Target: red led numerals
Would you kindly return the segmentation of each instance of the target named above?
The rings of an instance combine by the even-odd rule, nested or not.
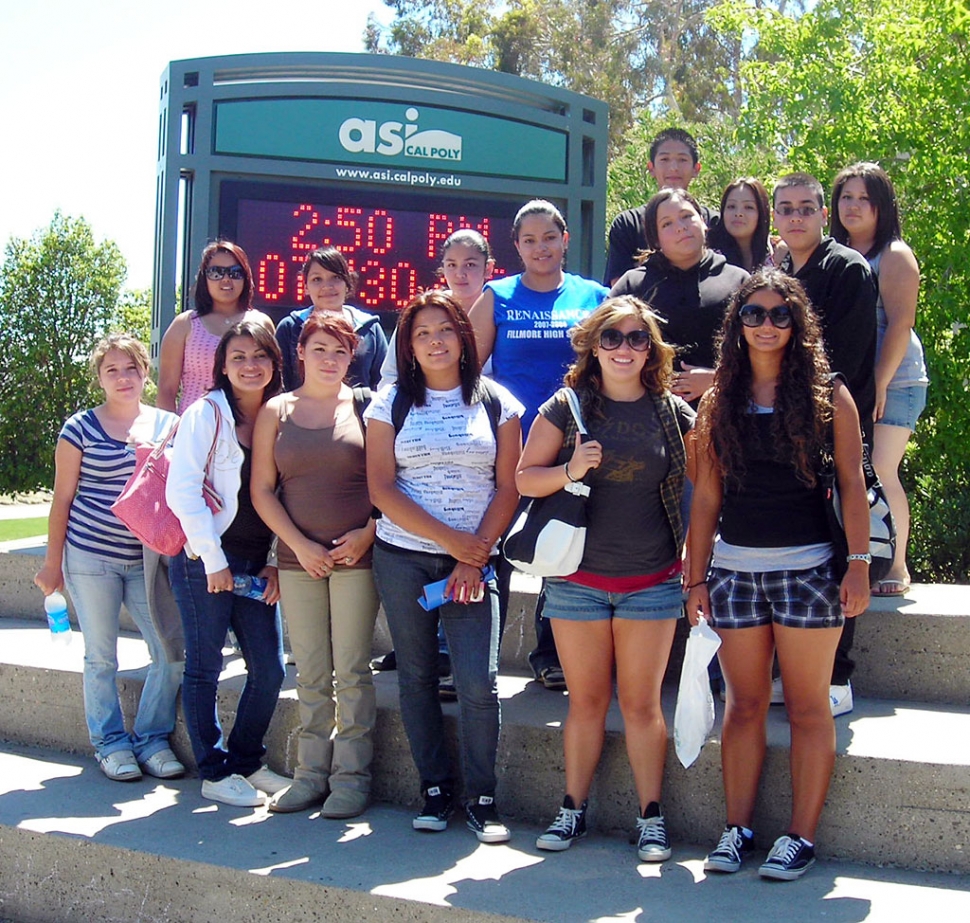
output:
[[[379,260],[369,259],[359,269],[360,284],[358,296],[366,306],[378,307],[390,302],[395,309],[403,309],[418,290],[418,271],[406,261],[400,261],[394,266],[388,269]]]
[[[463,216],[459,216],[456,223],[452,216],[440,213],[429,213],[428,218],[427,253],[428,259],[436,259],[440,246],[451,234],[460,229],[470,229],[478,231],[487,240],[489,239],[490,223],[487,217],[477,223]]]
[[[307,235],[319,226],[320,220],[318,213],[311,204],[301,204],[293,213],[294,218],[309,215],[302,229],[292,237],[292,248],[294,252],[307,254],[319,246],[315,241],[306,239]]]
[[[286,284],[287,266],[279,253],[269,253],[259,261],[256,274],[256,287],[259,295],[269,301],[278,301],[285,293]]]
[[[366,226],[367,230],[367,248],[377,255],[385,255],[393,248],[394,220],[385,210],[375,210],[367,220]]]

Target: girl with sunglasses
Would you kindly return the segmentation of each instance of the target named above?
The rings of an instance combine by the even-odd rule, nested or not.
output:
[[[158,391],[156,403],[159,408],[180,413],[213,386],[213,362],[217,346],[227,329],[244,320],[260,323],[273,334],[275,328],[271,319],[265,314],[252,308],[253,282],[250,265],[245,251],[235,243],[221,239],[208,244],[203,251],[194,289],[195,309],[177,314],[163,337],[160,350]]]
[[[720,354],[713,387],[701,401],[696,440],[696,477],[691,513],[687,612],[692,625],[703,615],[722,638],[719,659],[728,686],[722,736],[722,762],[728,825],[704,864],[707,871],[736,872],[755,845],[751,828],[766,745],[766,717],[770,701],[772,660],[777,651],[791,730],[792,812],[786,833],[777,839],[759,873],[765,878],[798,879],[815,861],[814,839],[834,763],[835,733],[829,697],[832,666],[844,619],[860,615],[868,605],[868,509],[861,466],[862,448],[858,412],[842,381],[831,384],[819,323],[799,282],[773,269],[753,275],[732,299],[720,336]],[[831,541],[818,474],[829,451],[833,452],[849,550],[846,574],[839,583],[834,576]]]
[[[662,338],[657,316],[639,299],[625,296],[609,299],[569,332],[576,358],[563,382],[578,394],[590,441],[581,442],[563,389],[543,404],[528,437],[516,476],[516,486],[524,496],[546,496],[579,479],[590,485],[585,553],[577,573],[547,580],[544,616],[550,620],[569,691],[568,714],[564,729],[565,795],[557,817],[535,844],[541,849],[561,852],[586,833],[587,797],[603,745],[606,716],[612,696],[614,666],[629,758],[638,798],[636,834],[639,859],[648,862],[664,862],[671,853],[660,799],[668,733],[661,707],[661,685],[682,604],[680,572],[683,541],[681,504],[686,466],[684,436],[694,424],[694,410],[669,392],[674,351]]]

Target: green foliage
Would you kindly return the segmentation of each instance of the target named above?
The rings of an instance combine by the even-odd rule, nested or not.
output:
[[[643,204],[657,189],[647,169],[650,145],[657,134],[669,127],[683,128],[692,134],[698,143],[702,168],[700,174],[691,182],[690,191],[702,204],[717,207],[724,188],[728,183],[742,176],[755,176],[768,183],[781,172],[779,160],[772,151],[759,148],[750,143],[741,143],[736,136],[734,120],[722,115],[703,122],[673,120],[667,115],[659,116],[644,110],[624,137],[621,151],[611,160],[608,169],[607,226],[620,211]]]
[[[83,406],[90,406],[88,357],[95,342],[111,326],[126,271],[125,261],[114,242],[96,242],[90,226],[82,219],[73,219],[56,212],[49,226],[36,232],[30,239],[10,239],[0,271],[0,458],[0,492],[32,490],[52,484],[54,443],[63,420]]]
[[[617,145],[640,109],[669,113],[677,119],[697,120],[737,111],[740,101],[736,69],[743,47],[738,37],[712,29],[705,17],[715,0],[686,0],[673,4],[658,0],[410,0],[384,0],[396,15],[388,30],[382,30],[373,19],[368,23],[364,46],[369,50],[473,65],[528,77],[608,101],[611,112],[611,140]]]
[[[152,293],[150,289],[126,289],[119,297],[115,311],[110,324],[110,330],[128,332],[140,339],[146,346],[150,343],[151,323]]]
[[[841,167],[859,160],[879,161],[894,180],[904,222],[904,233],[921,264],[922,285],[917,327],[926,349],[931,381],[928,410],[922,418],[904,468],[914,512],[909,564],[918,579],[970,581],[970,558],[965,537],[970,533],[970,452],[965,435],[970,431],[970,330],[967,326],[967,306],[970,301],[970,267],[965,256],[970,239],[970,209],[966,208],[970,172],[970,124],[966,89],[970,82],[970,19],[966,0],[821,0],[810,12],[796,18],[738,0],[729,0],[711,12],[710,22],[718,28],[746,38],[749,53],[740,70],[745,102],[736,127],[740,143],[775,152],[794,169],[806,169],[827,185]]]

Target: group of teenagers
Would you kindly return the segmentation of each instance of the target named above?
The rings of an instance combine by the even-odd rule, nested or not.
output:
[[[453,233],[442,249],[443,288],[417,293],[400,314],[390,347],[376,318],[350,305],[356,277],[334,247],[313,251],[303,269],[303,289],[312,303],[274,326],[252,303],[253,278],[245,251],[225,239],[205,247],[194,290],[195,309],[178,315],[162,340],[157,407],[141,402],[150,364],[143,344],[127,334],[107,336],[91,357],[105,403],[70,417],[59,434],[47,556],[35,583],[47,594],[67,583],[85,640],[84,703],[91,740],[103,773],[116,780],[179,776],[186,770],[170,747],[178,687],[204,797],[224,803],[348,819],[369,805],[376,703],[370,660],[375,617],[382,603],[394,646],[402,717],[424,799],[414,829],[443,831],[457,806],[482,843],[511,838],[495,802],[500,710],[496,681],[512,568],[500,555],[500,540],[522,498],[548,496],[579,480],[590,486],[585,554],[577,572],[545,579],[537,612],[536,678],[569,691],[563,735],[565,782],[561,808],[535,846],[559,852],[586,834],[588,799],[615,684],[638,802],[635,837],[639,860],[660,863],[672,855],[661,799],[667,740],[660,691],[678,618],[707,619],[721,638],[719,660],[727,691],[721,752],[728,824],[704,864],[708,871],[737,872],[755,844],[752,828],[771,697],[783,698],[791,724],[792,815],[759,869],[765,878],[796,879],[809,868],[835,755],[834,710],[851,708],[851,626],[876,591],[906,591],[906,501],[895,471],[925,398],[926,377],[914,323],[920,271],[901,235],[892,184],[878,165],[860,162],[838,174],[832,197],[833,238],[822,234],[828,213],[818,180],[799,172],[779,179],[770,205],[762,182],[746,177],[727,187],[718,215],[700,206],[686,189],[701,167],[692,137],[674,128],[655,139],[649,168],[661,189],[642,207],[619,215],[611,230],[606,286],[562,270],[570,236],[558,208],[540,199],[521,207],[512,229],[523,272],[495,280],[488,242],[472,230]],[[177,420],[165,497],[188,538],[181,554],[167,560],[142,547],[109,509],[134,469],[133,444],[163,441]],[[868,508],[861,465],[864,441],[871,447],[898,525],[898,555],[884,587],[869,587]],[[300,727],[293,779],[268,769],[264,741],[284,677],[281,610],[296,665]],[[116,688],[119,610],[123,600],[146,641],[152,658],[132,731],[126,731]],[[219,725],[217,695],[227,631],[233,631],[248,672],[229,735]],[[819,474],[833,463],[842,497],[849,559],[836,578]],[[460,770],[451,760],[439,694],[441,628],[458,701]],[[265,578],[262,597],[233,593],[235,576]],[[568,391],[576,395],[588,436],[579,436]]]

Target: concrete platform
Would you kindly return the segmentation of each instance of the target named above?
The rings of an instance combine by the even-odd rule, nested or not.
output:
[[[838,755],[829,796],[818,834],[820,856],[970,874],[970,709],[858,698],[854,714],[837,720]],[[36,622],[0,621],[0,738],[60,750],[89,753],[81,694],[82,645],[54,646],[46,629]],[[564,694],[551,693],[522,677],[500,677],[503,723],[498,760],[498,798],[504,813],[522,823],[547,824],[557,809],[563,785],[561,729],[568,703]],[[703,845],[717,838],[724,816],[717,729],[692,769],[684,770],[669,746],[665,780],[665,808],[673,841]],[[374,794],[380,801],[415,806],[419,787],[399,715],[395,672],[377,675],[379,714],[375,743]],[[622,733],[622,722],[615,702],[608,717],[608,733],[602,761],[591,794],[590,825],[593,830],[622,836],[632,827],[637,808]],[[784,832],[789,808],[789,731],[783,708],[773,708],[769,716],[769,746],[754,827],[768,840]],[[276,771],[289,772],[294,768],[298,719],[292,666],[267,738],[269,762]],[[148,656],[142,640],[130,637],[120,644],[122,702],[127,715],[133,713]],[[245,674],[240,658],[228,656],[220,689],[220,707],[228,729]],[[181,722],[173,743],[183,760],[191,765],[191,755]],[[665,711],[671,728],[676,689],[665,689]],[[445,706],[450,733],[455,735],[457,705]]]
[[[533,848],[540,826],[515,823],[510,844],[482,846],[456,817],[441,834],[416,833],[410,827],[411,811],[381,803],[349,822],[327,821],[315,814],[271,815],[262,809],[231,808],[202,800],[196,780],[116,784],[103,777],[90,759],[7,745],[0,747],[0,913],[21,923],[61,923],[72,920],[106,923],[293,923],[306,920],[453,923],[632,921],[670,923],[741,920],[747,923],[890,921],[917,919],[960,921],[970,919],[970,878],[878,868],[839,861],[820,861],[803,879],[790,883],[765,882],[756,875],[762,853],[736,876],[707,876],[702,869],[704,849],[678,845],[671,860],[660,865],[640,864],[625,839],[594,834],[565,853],[549,855]]]
[[[858,696],[928,703],[962,705],[970,704],[970,593],[965,586],[916,585],[906,597],[873,599],[869,611],[858,620],[854,656],[858,665],[852,681]],[[44,620],[41,595],[31,580],[40,567],[45,545],[32,539],[0,545],[0,618]],[[502,644],[500,669],[510,675],[532,676],[527,657],[535,643],[534,614],[540,579],[517,573],[513,577],[509,616]],[[676,684],[688,627],[683,621],[678,630],[667,678]],[[379,615],[374,638],[374,653],[384,653],[393,647],[383,614]],[[125,612],[122,623],[128,630],[135,628]]]

